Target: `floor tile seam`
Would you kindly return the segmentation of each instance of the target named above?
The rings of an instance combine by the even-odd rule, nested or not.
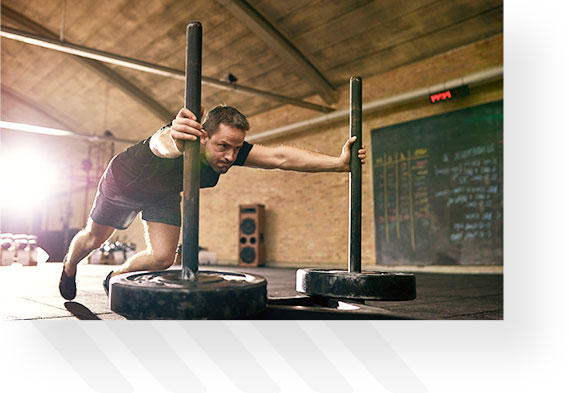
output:
[[[445,317],[446,319],[451,318],[467,316],[472,316],[490,313],[503,312],[503,309],[498,309],[494,310],[487,310],[474,313],[459,314]]]
[[[500,293],[496,294],[488,294],[476,296],[466,296],[454,298],[452,298],[452,301],[458,301],[472,299],[479,299],[487,297],[499,296],[504,297],[504,293]],[[424,304],[437,304],[442,303],[449,302],[449,300],[439,300],[441,301],[436,301],[428,303],[421,303]]]
[[[47,303],[25,297],[21,297],[21,299],[22,299],[32,302],[50,307],[55,308],[58,310],[66,311],[68,310],[64,307],[60,307]]]
[[[439,304],[450,303],[450,302],[449,300],[440,300],[438,301],[429,302],[415,303],[394,304],[390,305],[384,305],[384,307],[412,307],[418,305],[416,306],[434,305]],[[474,297],[467,297],[455,298],[451,301],[451,303],[457,301],[473,299],[479,299],[484,297],[495,296],[503,296],[503,294],[494,294],[490,295],[485,295]]]
[[[44,320],[59,319],[66,318],[75,317],[75,315],[70,313],[70,315],[44,317],[22,318],[10,319],[6,321],[15,321],[20,320],[24,321],[33,320]],[[103,312],[101,313],[93,313],[92,315],[96,316],[101,315],[112,315],[116,313],[110,312]],[[84,319],[77,318],[77,320],[82,320]],[[101,320],[99,319],[89,319],[92,320]],[[83,314],[79,314],[77,315],[81,315]]]

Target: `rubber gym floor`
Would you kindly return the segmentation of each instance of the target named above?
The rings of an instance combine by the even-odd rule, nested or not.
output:
[[[417,298],[411,301],[367,301],[362,304],[355,302],[332,302],[321,299],[314,300],[295,292],[295,268],[217,266],[206,266],[199,269],[223,271],[238,271],[257,274],[266,278],[268,282],[268,306],[265,312],[252,319],[300,319],[410,319],[433,320],[503,320],[503,274],[493,274],[415,273]],[[121,320],[125,318],[111,311],[101,283],[113,266],[80,264],[77,276],[78,293],[74,301],[67,301],[59,295],[58,283],[62,267],[61,263],[48,263],[38,266],[0,266],[0,320]]]

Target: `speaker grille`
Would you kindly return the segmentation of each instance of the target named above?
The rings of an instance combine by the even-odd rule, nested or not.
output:
[[[241,230],[244,234],[249,235],[253,234],[256,228],[256,224],[254,220],[250,218],[246,218],[241,222],[240,226]]]
[[[240,253],[240,257],[242,261],[246,263],[250,263],[254,262],[256,255],[255,251],[253,247],[244,247],[241,251]]]

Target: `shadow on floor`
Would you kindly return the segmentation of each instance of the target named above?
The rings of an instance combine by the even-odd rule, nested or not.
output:
[[[64,304],[65,308],[77,318],[81,320],[100,320],[100,318],[98,317],[86,307],[80,303],[74,302],[65,302]]]

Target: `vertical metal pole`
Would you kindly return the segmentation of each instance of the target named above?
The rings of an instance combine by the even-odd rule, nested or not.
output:
[[[63,219],[63,243],[62,247],[64,257],[68,250],[71,240],[69,235],[70,227],[70,221],[72,213],[73,185],[73,167],[69,164],[69,183],[66,202],[65,215]]]
[[[92,164],[91,160],[92,152],[92,146],[90,143],[88,146],[88,156],[87,160],[89,161],[89,166],[86,167],[85,172],[85,185],[84,202],[83,217],[83,221],[81,222],[87,222],[87,216],[88,212],[87,211],[89,200],[89,191],[90,181],[89,183],[90,177],[90,172]]]
[[[200,169],[200,141],[185,141],[183,157],[183,212],[182,235],[182,280],[197,280],[198,268],[199,213]],[[191,22],[187,27],[186,70],[185,103],[185,107],[191,110],[196,116],[200,122],[201,106],[201,73],[202,51],[202,25],[198,22]]]
[[[357,139],[351,148],[350,175],[350,192],[349,196],[350,204],[350,212],[349,227],[350,231],[349,242],[349,261],[348,272],[361,273],[361,236],[362,172],[362,165],[357,152],[362,148],[362,79],[358,76],[353,76],[350,80],[350,136],[356,136]]]

